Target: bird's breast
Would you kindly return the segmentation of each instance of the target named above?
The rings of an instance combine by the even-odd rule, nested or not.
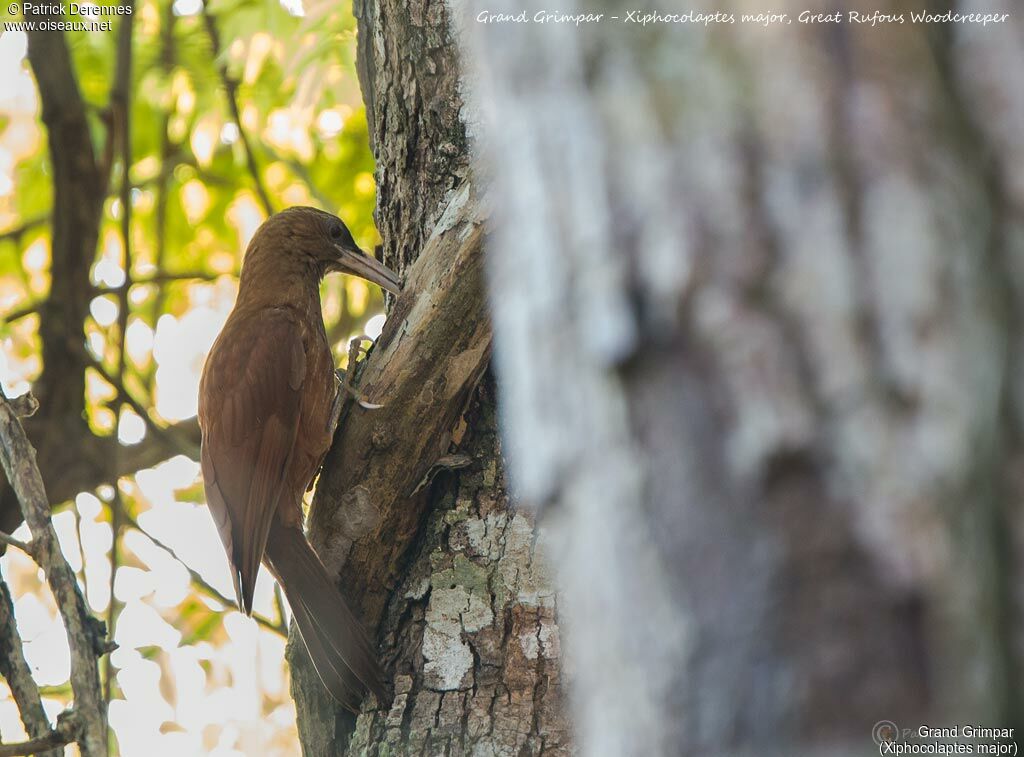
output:
[[[333,430],[328,427],[336,392],[336,385],[333,356],[324,336],[313,332],[306,346],[307,375],[301,401],[300,427],[297,439],[298,450],[300,454],[296,455],[296,483],[304,490],[315,474],[321,460],[331,443]]]

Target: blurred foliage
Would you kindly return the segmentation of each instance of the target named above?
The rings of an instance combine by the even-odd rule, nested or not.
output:
[[[86,347],[97,365],[87,371],[87,408],[91,427],[97,435],[118,435],[124,445],[141,442],[154,424],[165,425],[194,415],[195,387],[205,351],[230,308],[245,245],[265,215],[259,185],[276,211],[292,205],[314,205],[340,214],[363,249],[375,248],[373,163],[354,65],[355,23],[348,6],[323,0],[304,5],[274,0],[211,0],[205,8],[196,0],[142,0],[134,15],[131,156],[127,174],[131,189],[130,271],[125,272],[119,193],[125,167],[114,157],[92,277],[91,312],[84,325]],[[153,609],[181,636],[154,645],[117,638],[131,654],[116,658],[118,666],[159,666],[159,695],[175,708],[178,688],[173,669],[201,670],[208,689],[240,683],[211,662],[209,648],[237,642],[246,634],[229,626],[223,568],[217,576],[174,551],[174,527],[161,527],[160,506],[181,526],[204,501],[195,466],[167,464],[159,475],[126,477],[119,485],[80,495],[61,527],[64,548],[95,611],[138,614]],[[44,129],[21,33],[6,33],[0,43],[0,73],[14,83],[0,110],[0,375],[9,391],[22,392],[42,370],[36,308],[48,295],[52,174]],[[110,103],[117,53],[117,19],[113,31],[66,34],[98,158],[109,161]],[[380,291],[362,281],[333,277],[324,283],[323,298],[327,329],[341,360],[347,340],[383,309]],[[4,562],[7,579],[23,598],[30,585],[40,589],[37,604],[51,602],[32,568],[8,554]],[[273,715],[289,737],[238,737],[233,749],[248,753],[277,753],[271,743],[295,745],[292,721]],[[126,535],[111,566],[111,508],[116,501],[125,510]],[[144,420],[119,401],[111,380],[118,380],[123,351],[126,371],[119,381],[150,415]],[[71,698],[66,682],[42,680],[47,703],[57,708]],[[281,628],[280,605],[267,590],[262,635]],[[158,728],[169,743],[184,745],[187,727],[168,716]],[[189,589],[180,597],[158,581],[181,572]],[[110,696],[130,701],[139,683],[124,684],[119,675]],[[284,687],[261,707],[266,716],[288,700]],[[119,309],[123,296],[129,304],[126,333],[120,334]],[[215,751],[209,730],[201,730],[202,751]],[[240,119],[236,123],[230,98],[232,88]],[[37,606],[26,601],[19,604],[22,615]],[[258,171],[252,174],[246,141]],[[212,18],[216,41],[203,15]]]
[[[378,241],[371,217],[374,203],[373,167],[354,69],[354,19],[339,5],[323,2],[306,9],[305,17],[294,16],[274,0],[225,0],[208,5],[222,43],[217,60],[199,10],[179,1],[174,7],[191,15],[171,14],[167,3],[147,0],[136,10],[132,102],[132,280],[132,317],[153,326],[162,314],[183,315],[195,302],[194,282],[237,273],[245,241],[263,213],[218,70],[221,64],[238,84],[237,101],[262,182],[275,209],[301,204],[316,205],[341,214],[359,243],[371,250]],[[5,315],[19,315],[46,295],[50,213],[52,182],[44,130],[37,114],[31,149],[22,151],[13,167],[13,191],[0,198],[0,275],[4,282],[0,305]],[[89,107],[94,145],[101,160],[107,151],[107,116],[116,52],[116,33],[68,33],[82,95]],[[353,323],[379,304],[379,292],[369,293],[361,282],[332,281],[324,292],[329,329],[341,319]],[[118,228],[121,209],[116,194],[120,165],[114,166],[97,259],[118,266],[122,256]],[[0,323],[0,337],[12,337],[22,359],[38,351],[31,314]],[[102,335],[110,366],[119,343],[114,325],[92,319],[88,331]],[[122,275],[109,266],[93,272],[96,285],[108,285]],[[15,121],[8,116],[0,124],[0,148]],[[149,286],[145,282],[185,274],[196,276]],[[148,356],[132,361],[144,376]],[[24,233],[12,236],[3,231],[25,226]],[[356,297],[346,298],[346,290],[356,290]]]

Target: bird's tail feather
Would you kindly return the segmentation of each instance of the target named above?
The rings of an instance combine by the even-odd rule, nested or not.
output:
[[[281,583],[304,642],[321,680],[340,704],[358,713],[364,689],[370,689],[382,703],[386,700],[387,692],[383,674],[370,643],[360,623],[351,612],[320,560],[298,528],[288,528],[274,523],[267,545],[266,558]]]

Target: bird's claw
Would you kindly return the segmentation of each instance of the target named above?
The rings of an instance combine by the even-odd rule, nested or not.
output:
[[[360,352],[367,352],[362,346],[363,341],[374,341],[365,335],[359,335],[350,339],[348,354],[348,370],[337,369],[336,374],[340,383],[340,388],[353,397],[360,407],[367,410],[375,410],[383,408],[384,404],[372,403],[354,387],[350,378],[356,374],[355,368]]]

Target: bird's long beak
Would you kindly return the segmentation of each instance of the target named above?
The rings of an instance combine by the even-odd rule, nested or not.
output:
[[[360,250],[353,250],[335,244],[340,254],[334,265],[335,270],[357,276],[380,286],[388,291],[397,294],[401,292],[401,282],[397,274],[392,271],[371,256]]]

